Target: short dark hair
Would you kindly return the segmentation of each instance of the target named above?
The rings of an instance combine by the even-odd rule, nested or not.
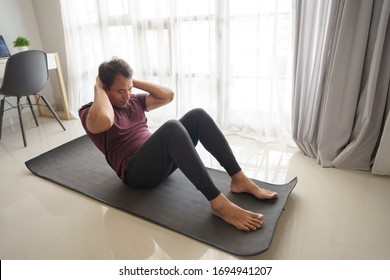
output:
[[[116,57],[114,57],[109,61],[107,61],[100,64],[98,72],[99,77],[102,82],[107,89],[109,91],[115,79],[118,75],[122,75],[126,78],[132,78],[133,71],[129,64],[124,60]]]

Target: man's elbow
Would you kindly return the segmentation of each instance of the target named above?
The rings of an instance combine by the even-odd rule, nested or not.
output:
[[[171,90],[170,90],[167,95],[167,103],[169,103],[173,101],[175,93]]]
[[[92,116],[88,116],[86,124],[87,124],[87,128],[91,133],[96,134],[104,132],[110,129],[112,126],[114,122],[115,121],[111,118],[107,116],[108,117],[103,117],[101,116],[98,118]]]
[[[174,95],[174,93],[171,89],[167,88],[164,90],[163,97],[158,99],[157,101],[158,105],[158,107],[161,106],[168,104],[173,101],[175,93]]]

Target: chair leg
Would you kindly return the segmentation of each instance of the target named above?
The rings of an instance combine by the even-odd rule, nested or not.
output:
[[[45,104],[48,108],[52,114],[56,119],[60,125],[63,129],[64,131],[66,130],[62,123],[61,122],[58,116],[51,106],[48,102],[46,98],[42,95],[41,96],[41,97],[43,100]]]
[[[4,99],[1,100],[0,111],[0,138],[1,140],[2,132],[3,119],[4,111]]]
[[[26,96],[28,103],[34,119],[37,127],[39,126],[35,113],[33,109],[33,106],[29,96]]]
[[[21,112],[22,106],[20,103],[20,97],[17,97],[17,106],[19,117],[19,119],[22,135],[25,148],[27,145],[25,135]]]

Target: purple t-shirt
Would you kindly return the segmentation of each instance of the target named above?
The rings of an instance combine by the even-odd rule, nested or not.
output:
[[[114,108],[114,124],[109,130],[102,133],[94,134],[88,131],[86,124],[87,115],[92,102],[85,105],[79,110],[79,115],[84,128],[91,140],[105,156],[108,163],[122,180],[124,183],[125,171],[127,162],[145,141],[150,137],[151,133],[148,128],[147,123],[147,119],[145,115],[146,107],[146,98],[147,94],[142,93],[140,94],[131,95],[127,108]]]

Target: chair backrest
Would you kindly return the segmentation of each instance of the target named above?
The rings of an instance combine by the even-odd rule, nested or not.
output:
[[[24,96],[36,94],[45,87],[49,76],[47,62],[47,56],[45,52],[40,50],[28,50],[20,52],[9,57],[6,63],[2,85],[0,89],[1,94],[8,96]]]

